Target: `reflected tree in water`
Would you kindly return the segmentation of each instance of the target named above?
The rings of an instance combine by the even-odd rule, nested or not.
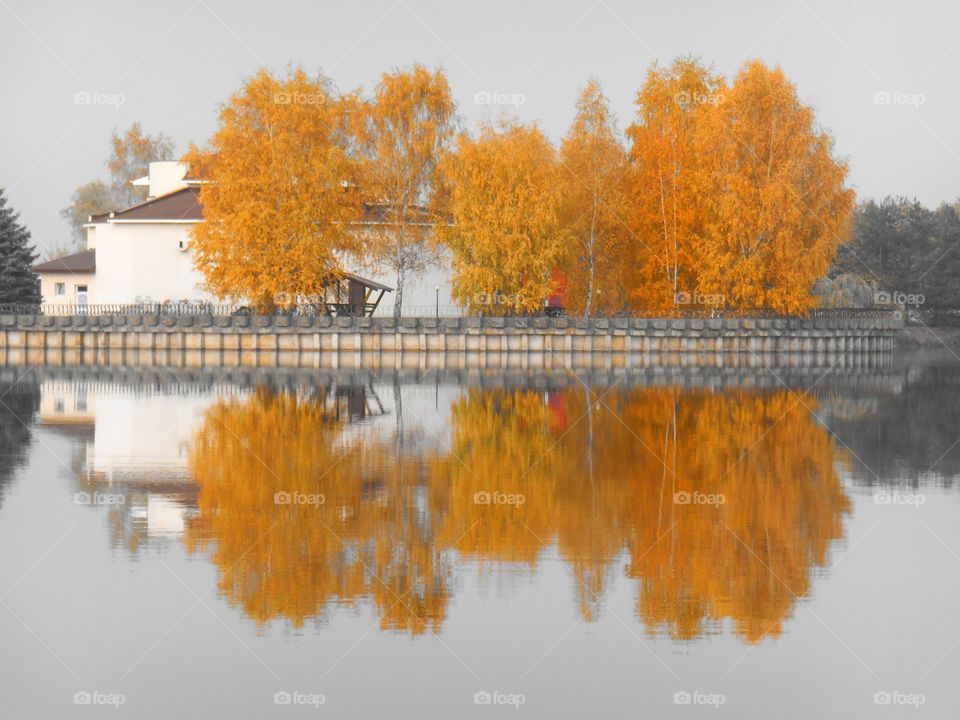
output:
[[[0,379],[0,505],[18,470],[25,465],[32,440],[31,427],[40,404],[40,391],[38,383],[30,376],[16,376],[5,373]]]
[[[189,525],[188,548],[210,552],[221,573],[220,591],[260,625],[282,618],[298,628],[338,607],[373,606],[383,628],[413,633],[438,632],[447,612],[457,561],[474,561],[487,570],[498,564],[533,574],[545,553],[557,553],[570,573],[581,615],[588,621],[601,616],[613,583],[626,576],[638,587],[637,615],[650,631],[689,641],[730,622],[738,636],[750,643],[779,634],[797,601],[810,593],[812,575],[826,564],[831,544],[843,535],[843,517],[851,509],[836,468],[849,462],[809,410],[817,401],[780,392],[720,393],[663,388],[610,392],[592,389],[538,391],[468,389],[453,404],[449,446],[400,451],[393,422],[377,428],[330,412],[328,396],[307,397],[261,390],[246,398],[223,399],[209,410],[191,451],[191,466],[199,484],[198,518]]]
[[[905,369],[901,381],[851,398],[849,394],[830,399],[825,417],[842,442],[855,453],[854,471],[857,481],[866,485],[905,483],[916,486],[924,482],[953,483],[960,474],[960,446],[955,430],[960,426],[960,385],[955,366],[934,366]]]
[[[292,394],[258,390],[251,398],[222,400],[208,411],[191,453],[190,465],[199,485],[199,518],[189,527],[186,539],[189,550],[210,550],[214,562],[221,568],[220,591],[260,625],[282,617],[299,629],[308,619],[324,615],[331,606],[353,607],[372,597],[383,628],[419,632],[438,629],[445,612],[449,566],[433,539],[428,516],[420,499],[417,468],[394,456],[391,444],[375,440],[362,425],[348,428],[344,415],[329,411],[328,397],[300,398]]]

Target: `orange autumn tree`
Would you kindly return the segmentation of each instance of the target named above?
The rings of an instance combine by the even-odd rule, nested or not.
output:
[[[699,124],[698,201],[704,215],[697,242],[698,268],[698,291],[722,295],[730,308],[764,307],[784,313],[804,312],[817,304],[812,285],[825,274],[839,244],[843,242],[854,204],[854,191],[844,186],[849,167],[834,155],[831,135],[817,125],[813,109],[799,100],[796,89],[780,68],[771,69],[756,60],[743,67],[724,99]]]
[[[605,314],[622,310],[626,300],[623,278],[626,269],[624,259],[627,206],[627,157],[619,136],[614,116],[598,82],[592,79],[583,90],[577,103],[577,112],[572,125],[560,148],[563,193],[562,212],[564,225],[571,234],[571,247],[563,267],[567,280],[565,306],[568,312],[589,316],[595,311]],[[598,286],[598,277],[603,279],[602,287]]]
[[[637,97],[637,119],[626,131],[632,142],[630,157],[633,166],[631,202],[632,252],[635,274],[630,290],[633,308],[640,310],[648,309],[663,310],[673,308],[677,301],[696,290],[698,273],[702,264],[695,251],[696,234],[704,221],[704,206],[696,185],[699,157],[697,128],[725,97],[722,79],[695,59],[683,57],[676,60],[668,67],[652,66]]]
[[[563,180],[554,148],[537,126],[505,121],[498,130],[489,125],[482,128],[477,139],[463,133],[458,140],[457,151],[444,162],[444,171],[453,223],[441,229],[440,237],[452,254],[452,297],[474,312],[503,315],[537,311],[555,288],[553,273],[567,249],[560,216]]]
[[[433,241],[432,224],[443,221],[436,209],[439,162],[453,143],[456,122],[455,105],[444,73],[440,69],[432,73],[420,65],[383,75],[371,101],[357,104],[354,117],[361,160],[361,192],[377,211],[379,222],[366,232],[373,245],[367,250],[375,263],[390,270],[396,278],[394,317],[401,317],[404,287],[437,261],[437,244]]]
[[[209,181],[200,189],[205,219],[192,230],[196,264],[210,290],[220,298],[247,299],[269,307],[277,295],[305,296],[324,293],[324,280],[339,269],[343,256],[360,252],[360,238],[347,230],[345,223],[357,217],[357,204],[344,185],[356,175],[355,161],[348,156],[348,135],[344,131],[344,104],[333,92],[332,84],[324,77],[310,78],[299,68],[278,79],[262,68],[221,108],[218,128],[206,149],[192,148],[185,159]]]

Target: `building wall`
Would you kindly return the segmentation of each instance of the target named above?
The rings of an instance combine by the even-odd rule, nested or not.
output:
[[[407,279],[403,294],[403,302],[404,314],[410,316],[432,316],[438,304],[442,309],[456,304],[452,299],[452,265],[449,251],[440,249],[436,260],[428,266],[422,275]],[[346,269],[393,288],[397,287],[397,278],[395,270],[384,264],[371,267],[353,267],[349,259],[340,259]],[[396,299],[396,292],[385,294],[377,311],[378,315],[390,315]],[[376,242],[367,230],[364,235],[370,237],[370,242]]]
[[[41,273],[41,288],[42,300],[44,304],[65,306],[76,304],[76,286],[88,286],[88,304],[96,303],[96,279],[94,273],[64,273]],[[65,296],[56,296],[56,283],[63,283],[65,287]]]
[[[193,268],[193,253],[189,248],[191,223],[148,223],[116,222],[99,225],[96,234],[98,283],[92,304],[128,304],[138,302],[157,302],[185,300],[216,300],[213,296],[202,290],[203,276]]]
[[[193,252],[189,248],[191,223],[152,223],[114,222],[88,227],[87,248],[97,250],[97,276],[99,280],[94,290],[93,276],[88,274],[74,284],[88,284],[91,304],[131,304],[140,301],[158,302],[185,300],[200,300],[217,302],[216,298],[202,289],[203,277],[193,266]],[[449,259],[443,254],[422,276],[408,280],[404,295],[405,314],[432,315],[439,297],[439,305],[443,308],[454,304],[451,297],[451,273]],[[392,287],[396,286],[396,274],[389,268],[358,268],[345,261],[347,269]],[[53,302],[53,275],[44,275],[42,285],[45,302]],[[387,293],[383,299],[378,314],[389,314],[395,299],[395,293]],[[66,298],[57,299],[61,305],[74,303],[72,285]],[[187,250],[181,251],[181,242]]]
[[[96,394],[96,433],[93,451],[88,460],[96,472],[105,472],[109,477],[115,472],[150,469],[186,472],[189,445],[200,426],[205,411],[217,399],[214,392],[185,396],[124,393],[102,387]]]
[[[41,387],[41,400],[39,412],[40,422],[59,424],[74,423],[89,423],[95,421],[96,409],[96,393],[91,393],[86,383],[57,380],[46,380]]]

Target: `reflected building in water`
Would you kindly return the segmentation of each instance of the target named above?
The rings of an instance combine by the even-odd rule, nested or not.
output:
[[[199,427],[205,410],[215,399],[215,394],[166,394],[102,382],[80,382],[45,380],[42,385],[38,427],[75,440],[71,469],[76,480],[79,501],[89,498],[90,504],[107,504],[115,542],[134,551],[145,541],[180,537],[196,508],[196,484],[187,467],[190,440]]]

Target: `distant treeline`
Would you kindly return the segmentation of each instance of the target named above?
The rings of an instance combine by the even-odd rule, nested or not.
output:
[[[960,308],[960,217],[957,206],[946,204],[932,210],[914,200],[888,197],[879,202],[872,200],[858,203],[855,213],[852,239],[839,247],[821,291],[830,305],[894,304],[927,308]]]

